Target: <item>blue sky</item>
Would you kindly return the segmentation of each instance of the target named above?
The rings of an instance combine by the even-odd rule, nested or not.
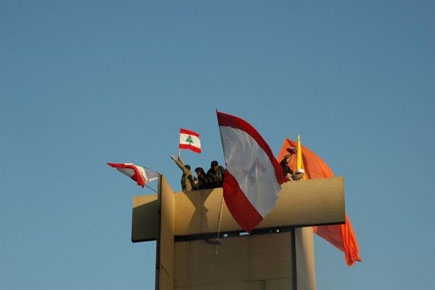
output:
[[[149,289],[154,287],[155,242],[136,244],[130,242],[132,196],[150,193],[108,167],[105,162],[135,162],[163,172],[175,190],[179,190],[180,171],[168,157],[178,151],[178,132],[181,127],[200,132],[203,154],[182,152],[186,163],[207,168],[211,160],[224,161],[215,110],[237,115],[255,126],[277,155],[286,136],[294,139],[301,133],[303,143],[326,161],[336,174],[345,177],[346,208],[358,238],[362,262],[351,268],[345,265],[342,253],[321,239],[315,237],[317,289],[433,289],[435,225],[434,165],[435,85],[435,3],[430,1],[11,1],[1,0],[0,5],[0,282],[0,289],[123,289],[127,287]]]

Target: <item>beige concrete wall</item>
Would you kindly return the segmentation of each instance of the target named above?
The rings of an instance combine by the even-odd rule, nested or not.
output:
[[[342,176],[328,179],[318,179],[284,183],[276,206],[259,225],[257,229],[273,227],[318,225],[336,223],[343,223],[345,218],[344,197],[344,184]],[[221,188],[210,190],[205,190],[175,193],[175,236],[213,233],[217,232],[219,211],[223,193]],[[156,238],[158,209],[156,196],[134,197],[132,242],[151,240]],[[232,217],[224,202],[222,217],[221,231],[237,231],[241,229]]]
[[[152,195],[148,195],[134,196],[133,199],[132,222],[132,237],[131,235],[132,242],[141,242],[145,241],[156,240],[158,233],[158,211],[160,206],[157,194]]]
[[[158,240],[159,261],[157,261],[159,266],[159,290],[174,290],[174,266],[175,260],[174,256],[175,250],[174,242],[175,216],[175,203],[174,192],[163,176],[161,177],[160,190],[161,217],[160,236]]]
[[[295,231],[296,258],[297,272],[297,286],[298,290],[316,290],[315,268],[314,251],[314,247],[313,232],[312,227],[304,227],[302,228],[296,228]]]
[[[222,199],[222,189],[207,190],[175,194],[163,176],[159,183],[160,195],[141,196],[134,199],[132,241],[139,241],[157,239],[157,267],[156,284],[158,290],[169,290],[178,289],[182,290],[243,289],[291,289],[293,285],[292,252],[292,238],[289,232],[221,238],[219,247],[204,240],[187,241],[174,243],[175,234],[213,233],[217,231],[219,210]],[[291,200],[296,207],[295,199],[299,201],[299,205],[310,211],[310,205],[300,201],[308,202],[316,194],[329,205],[334,203],[321,197],[322,191],[330,190],[332,183],[336,185],[342,183],[342,179],[335,179],[324,187],[307,183],[293,186],[283,186],[279,203],[269,219],[262,227],[275,227],[292,222],[292,216],[289,212],[288,204]],[[297,277],[297,290],[315,290],[314,263],[312,232],[305,229],[298,229],[295,236]],[[239,230],[224,203],[222,223],[222,231]],[[327,213],[321,218],[331,218],[331,214]],[[313,207],[324,207],[325,203]],[[336,207],[340,211],[340,201]],[[301,210],[292,208],[296,213]]]
[[[282,289],[291,290],[291,286],[289,283],[288,279],[274,279],[276,280],[258,281],[252,281],[234,282],[208,285],[194,286],[177,287],[176,290],[236,290],[258,290],[275,289],[279,290]]]
[[[287,289],[291,289],[291,233],[279,233],[278,234],[256,235],[223,238],[219,246],[201,240],[185,242],[176,242],[175,247],[175,289],[191,290],[216,289]]]
[[[292,251],[292,240],[290,232],[276,233],[222,238],[219,247],[204,240],[181,242],[175,243],[175,280],[174,285],[176,290],[210,290],[218,289],[222,290],[231,289],[291,290],[293,286]],[[313,238],[311,228],[302,228],[296,230],[296,256],[297,290],[316,290],[314,266]]]

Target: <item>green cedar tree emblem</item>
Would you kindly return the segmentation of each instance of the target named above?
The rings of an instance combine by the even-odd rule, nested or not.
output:
[[[189,135],[185,141],[186,142],[190,144],[188,145],[192,145],[193,142],[194,144],[194,141],[193,141],[191,136]]]

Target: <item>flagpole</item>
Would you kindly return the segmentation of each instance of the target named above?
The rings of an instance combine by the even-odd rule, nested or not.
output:
[[[222,198],[221,201],[219,214],[218,221],[217,239],[216,250],[216,255],[218,255],[218,247],[220,243],[220,238],[219,240],[220,232],[220,231],[222,216],[223,202],[224,198],[222,194]]]
[[[151,190],[156,193],[158,193],[158,191],[154,189],[147,185],[144,186],[148,188]]]
[[[180,146],[181,140],[181,135],[182,129],[180,129],[180,133],[179,138],[180,138],[179,143],[178,158],[179,160],[181,156],[181,150]]]

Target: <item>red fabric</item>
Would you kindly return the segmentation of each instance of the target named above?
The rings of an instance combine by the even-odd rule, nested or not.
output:
[[[182,149],[189,149],[197,153],[201,153],[201,148],[196,147],[191,145],[185,144],[179,144],[179,148]]]
[[[346,213],[345,224],[339,225],[317,226],[313,226],[313,232],[329,242],[345,254],[345,260],[348,266],[354,265],[356,261],[362,261],[359,255],[359,249],[357,240],[349,218]],[[322,178],[330,178],[334,177],[334,174],[327,164],[313,152],[302,145],[302,158],[304,163],[305,173],[309,179]],[[287,149],[291,147],[297,147],[297,142],[287,139],[286,139],[282,147],[277,161],[281,161],[288,152]],[[296,153],[291,160],[291,167],[293,171],[296,167]]]
[[[199,138],[200,137],[199,134],[193,131],[181,128],[180,129],[180,134],[186,134],[195,136]]]
[[[130,174],[130,178],[137,182],[137,185],[144,187],[146,184],[145,180],[141,173],[139,171],[136,165],[130,164],[124,164],[110,163],[106,163],[110,166],[114,168],[128,168],[133,170],[135,174],[131,175]]]
[[[233,217],[242,228],[248,232],[250,232],[261,222],[263,218],[252,205],[247,198],[243,192],[240,188],[237,180],[233,177],[229,171],[226,171],[224,180],[223,185],[223,190],[225,202],[227,206]]]
[[[242,130],[249,134],[252,137],[268,156],[274,169],[277,180],[279,184],[285,183],[285,179],[280,164],[276,160],[273,155],[273,153],[269,146],[263,138],[254,127],[253,127],[248,123],[242,119],[238,118],[238,117],[223,113],[217,111],[218,122],[219,126],[229,126],[229,127]]]
[[[310,179],[321,178],[329,178],[334,177],[334,174],[327,164],[321,159],[313,152],[307,148],[301,145],[303,155],[302,157],[304,165],[305,171],[306,176]],[[286,139],[281,149],[280,153],[278,157],[278,161],[281,161],[285,155],[289,153],[287,149],[291,147],[297,147],[297,142],[287,139]],[[296,160],[297,158],[295,153],[291,160],[291,167],[294,172],[296,168]]]
[[[256,207],[256,203],[252,204],[240,186],[237,180],[229,170],[237,169],[237,166],[232,167],[231,158],[225,162],[228,162],[223,185],[223,189],[225,201],[228,208],[234,218],[243,229],[250,233],[262,220],[265,213],[260,214]],[[238,144],[246,152],[251,152],[252,147],[258,148],[264,152],[272,165],[273,173],[267,177],[274,180],[268,180],[274,183],[276,177],[276,183],[281,184],[285,181],[281,167],[274,157],[270,148],[266,142],[254,127],[245,121],[237,117],[216,111],[222,139],[224,140],[226,136],[222,136],[222,128],[228,128],[242,131],[250,136],[257,143],[256,145]],[[257,192],[258,195],[267,195],[276,201],[277,196],[279,189],[272,189],[266,192],[265,191]],[[231,151],[231,148],[223,148],[228,150]],[[229,152],[224,152],[225,155]],[[278,192],[272,192],[276,190]]]

